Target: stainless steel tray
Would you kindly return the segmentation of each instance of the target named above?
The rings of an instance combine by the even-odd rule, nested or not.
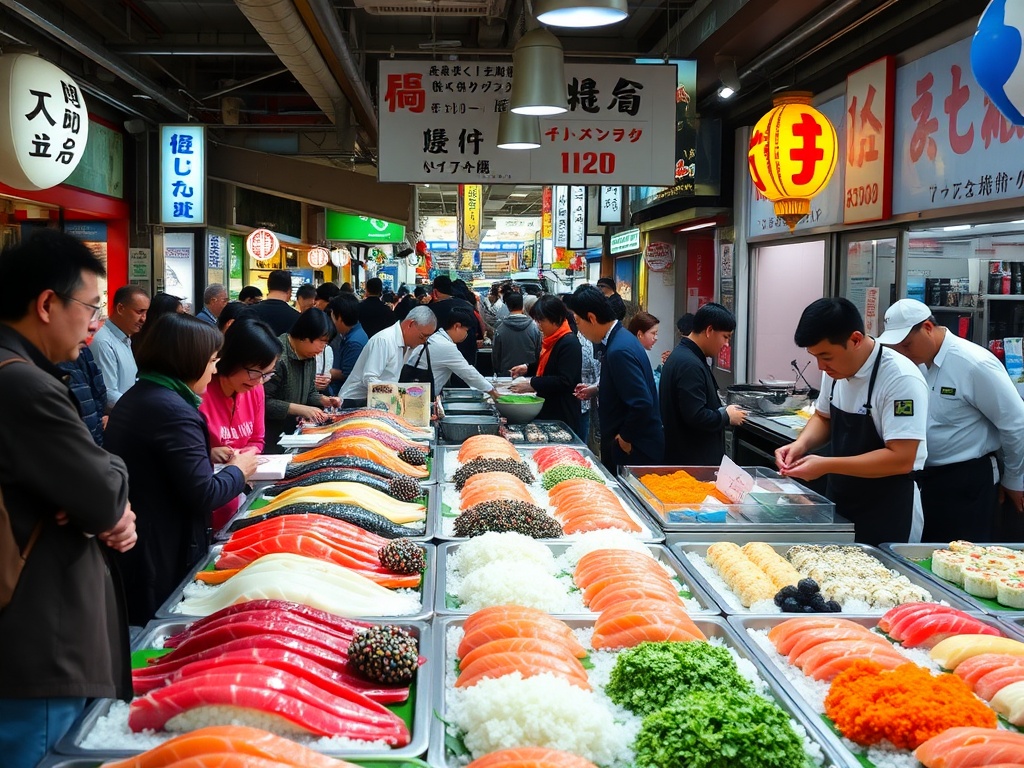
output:
[[[656,561],[669,568],[692,599],[700,605],[699,610],[689,610],[690,615],[718,615],[720,611],[718,604],[706,591],[682,566],[668,548],[659,544],[647,544],[648,549]],[[470,612],[460,607],[450,607],[447,591],[447,565],[450,558],[464,542],[447,542],[438,545],[434,613],[438,615],[447,614],[466,615]],[[542,543],[548,547],[556,558],[564,554],[571,544],[550,540],[543,540]],[[598,615],[585,610],[581,612],[572,612],[581,615]],[[567,588],[572,585],[571,576],[565,580]]]
[[[826,730],[821,723],[807,717],[789,693],[750,651],[723,617],[695,617],[694,622],[709,639],[718,638],[739,655],[754,665],[767,684],[771,695],[781,708],[806,729],[809,737],[820,746],[824,755],[826,768],[853,766],[848,752],[834,735]],[[447,655],[446,633],[449,627],[462,625],[463,617],[438,617],[434,623],[434,699],[435,714],[432,720],[427,760],[433,768],[458,768],[460,764],[454,756],[448,754],[446,746],[446,673],[456,661]],[[573,629],[593,626],[592,619],[562,619]]]
[[[51,754],[38,764],[37,768],[100,768],[106,762],[119,759],[117,755],[95,752],[92,757],[74,757]],[[412,757],[400,758],[374,758],[358,756],[352,756],[347,753],[338,756],[347,761],[366,768],[430,768],[424,760]]]
[[[967,611],[978,610],[974,606],[899,561],[886,552],[865,544],[845,542],[821,542],[822,545],[831,543],[860,549],[876,559],[886,567],[907,577],[910,582],[928,590],[936,601],[943,601],[954,607]],[[697,569],[687,555],[690,553],[705,557],[710,544],[706,543],[674,543],[669,546],[691,575],[718,603],[724,613],[728,615],[736,614],[751,615],[750,610],[741,606],[738,599],[731,593],[727,595],[709,581]],[[790,547],[807,542],[794,542],[767,542],[783,557]],[[880,615],[888,609],[879,609],[875,615]],[[779,616],[792,618],[793,614],[780,614]],[[761,541],[756,537],[752,537],[749,541]]]
[[[786,672],[748,633],[747,629],[760,630],[770,629],[786,620],[807,614],[781,614],[777,616],[732,615],[728,617],[728,621],[757,662],[759,667],[766,670],[789,695],[799,708],[804,717],[814,723],[818,731],[826,735],[844,751],[848,765],[856,767],[863,765],[834,732],[824,716],[816,711],[811,703],[787,677]],[[841,617],[870,628],[877,625],[879,616],[851,615],[842,614]],[[972,616],[999,629],[1003,629],[999,622],[975,610]],[[796,675],[802,677],[800,670],[787,664],[787,669]]]
[[[994,618],[998,625],[998,628],[1005,632],[1008,636],[1024,641],[1024,615],[1017,615],[1009,616],[1001,615],[997,617],[988,616]]]
[[[217,542],[222,542],[230,538],[232,525],[250,509],[252,505],[261,499],[263,492],[268,485],[264,484],[256,487],[245,499],[239,508],[222,529],[215,532],[212,539]],[[431,520],[432,496],[436,494],[437,484],[421,484],[422,496],[426,498],[427,516],[424,522],[422,531],[405,537],[417,541],[427,541],[431,538],[435,523]],[[416,530],[410,528],[410,532]]]
[[[427,518],[434,521],[433,538],[442,541],[459,541],[463,539],[454,535],[453,522],[458,513],[446,512],[443,498],[447,489],[456,493],[454,483],[441,483],[436,486],[432,499],[433,507]],[[627,512],[642,529],[636,536],[643,542],[664,543],[665,537],[660,531],[637,507],[630,497],[623,492],[621,486],[611,485],[607,486],[615,495]],[[560,542],[573,540],[579,536],[574,534],[563,538],[550,540]],[[540,494],[547,495],[539,484],[530,487],[537,490]]]
[[[525,424],[516,424],[508,425],[508,429],[513,429],[524,428],[531,424],[541,427],[552,426],[556,426],[567,431],[573,438],[568,441],[557,441],[549,439],[541,442],[529,442],[524,439],[521,441],[508,438],[515,446],[534,447],[542,447],[562,445],[573,447],[586,447],[586,442],[572,429],[565,422],[552,420],[534,420]]]
[[[430,666],[433,662],[433,657],[427,656],[428,661],[419,667],[411,694],[414,698],[410,742],[407,746],[381,752],[379,747],[369,748],[365,751],[349,748],[344,751],[323,751],[327,754],[338,757],[349,756],[362,758],[413,758],[424,754],[427,750],[432,697],[431,687],[436,676]],[[106,757],[123,758],[138,754],[139,750],[92,750],[80,746],[101,717],[107,714],[115,700],[109,699],[99,699],[90,704],[83,715],[58,743],[55,749],[58,754],[79,757]],[[151,622],[141,637],[145,643],[137,648],[153,647],[162,644],[163,639],[185,628],[191,623],[187,620]],[[421,655],[426,655],[423,649],[431,649],[433,645],[430,626],[426,622],[414,621],[391,622],[399,625],[418,638]]]
[[[972,610],[980,610],[993,615],[1009,615],[1024,614],[1023,610],[1000,605],[994,600],[987,600],[973,596],[954,583],[944,580],[922,565],[921,561],[932,557],[935,550],[948,548],[949,543],[883,543],[880,548],[902,564],[936,584],[969,605]],[[1016,544],[978,544],[978,546],[1000,546],[1024,551],[1024,545]]]
[[[360,620],[398,623],[414,621],[426,621],[431,617],[434,600],[434,591],[437,580],[435,575],[436,565],[436,547],[432,544],[421,541],[417,544],[424,549],[426,568],[421,581],[421,608],[417,613],[400,616],[385,616],[351,617]],[[184,599],[184,589],[192,584],[198,571],[205,570],[213,564],[222,548],[222,545],[214,545],[210,550],[207,556],[200,564],[175,590],[157,611],[155,619],[180,620],[196,619],[200,617],[187,615],[171,610]]]
[[[537,479],[538,486],[541,479],[533,459],[533,453],[539,449],[564,445],[580,452],[592,464],[591,468],[601,476],[607,485],[614,486],[619,484],[617,480],[601,463],[597,456],[588,448],[582,445],[560,444],[538,445],[532,445],[512,444],[530,467]],[[460,465],[457,459],[458,452],[461,446],[455,445],[439,445],[435,451],[435,461],[440,458],[436,463],[441,466],[437,474],[438,483],[447,483],[452,481],[455,472]]]

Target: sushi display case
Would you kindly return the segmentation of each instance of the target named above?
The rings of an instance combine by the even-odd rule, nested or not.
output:
[[[324,745],[318,736],[301,737],[286,736],[330,756],[358,761],[371,760],[366,768],[399,768],[405,761],[422,756],[427,752],[433,695],[432,686],[436,676],[432,667],[435,657],[424,652],[434,648],[430,624],[420,621],[385,622],[373,620],[374,624],[395,623],[417,639],[421,655],[428,659],[417,668],[408,701],[388,707],[405,721],[410,733],[410,742],[406,746],[389,749],[370,743],[365,750],[349,745],[342,749]],[[153,734],[133,734],[129,729],[127,704],[111,699],[99,699],[92,702],[54,749],[55,754],[96,761],[127,758],[155,746]],[[148,658],[158,655],[165,639],[187,628],[191,622],[186,619],[172,620],[155,620],[149,623],[132,647],[132,669],[145,668]],[[95,732],[104,745],[96,748],[89,746],[91,736]],[[110,743],[122,743],[123,748],[111,748]],[[412,760],[414,768],[421,768],[419,760]],[[167,739],[180,733],[167,733]]]
[[[666,546],[659,544],[646,544],[647,548],[652,556],[680,585],[680,597],[686,601],[687,612],[692,615],[719,615],[721,611],[718,604],[706,590],[682,566]],[[440,543],[437,549],[437,584],[434,591],[435,597],[434,610],[435,616],[448,615],[468,615],[469,611],[460,606],[458,597],[449,593],[449,564],[453,556],[464,543],[460,541]],[[561,543],[556,540],[542,540],[542,544],[548,547],[556,560],[565,554],[571,543]],[[598,615],[589,610],[580,603],[576,610],[552,613],[552,615],[584,615],[592,617]],[[564,581],[567,591],[578,592],[569,573],[561,573],[559,580]],[[566,601],[573,602],[570,594]]]
[[[838,515],[832,502],[788,478],[764,467],[742,467],[755,481],[754,489],[745,503],[728,504],[718,501],[706,503],[669,503],[658,497],[643,481],[644,476],[653,474],[662,476],[684,471],[701,483],[715,483],[719,469],[715,466],[624,466],[619,468],[618,482],[636,502],[648,519],[662,531],[669,543],[680,541],[751,541],[852,542],[854,537],[853,523]]]
[[[810,717],[797,703],[790,692],[751,650],[725,618],[717,616],[695,616],[694,623],[711,642],[727,647],[741,659],[753,666],[766,686],[766,695],[806,731],[808,739],[820,749],[823,768],[855,768],[858,764],[851,761],[851,755],[838,738],[816,717]],[[450,671],[455,672],[457,660],[449,651],[448,632],[451,627],[461,627],[465,617],[439,616],[433,621],[434,652],[432,657],[437,662],[433,668],[434,716],[431,722],[427,760],[432,768],[461,768],[469,758],[455,755],[450,747],[459,737],[449,731],[451,720],[448,710],[447,697]],[[585,630],[593,627],[593,619],[565,618],[564,622],[573,630]]]
[[[245,498],[235,513],[224,527],[214,532],[213,537],[214,541],[221,542],[226,541],[237,528],[237,523],[243,519],[250,511],[255,511],[270,503],[273,497],[265,497],[264,492],[271,484],[263,484],[255,487]],[[417,541],[429,541],[432,537],[436,525],[432,517],[431,511],[434,507],[433,499],[438,493],[438,485],[432,484],[421,484],[421,494],[415,501],[426,506],[427,514],[422,526],[408,526],[409,534],[402,537]]]
[[[753,611],[742,604],[739,597],[730,589],[707,562],[709,543],[688,543],[677,542],[669,544],[670,549],[697,584],[714,598],[725,615],[742,615],[765,614],[769,611]],[[864,544],[848,542],[814,542],[811,546],[851,548],[870,556],[895,577],[903,577],[915,589],[926,590],[934,602],[947,604],[964,611],[978,611],[977,607],[899,560],[883,550]],[[803,541],[775,542],[766,541],[782,558],[794,546],[809,544]],[[881,615],[893,605],[864,609],[864,615]],[[780,611],[776,614],[784,618],[793,616]],[[750,541],[764,541],[755,537]]]
[[[948,549],[950,543],[882,543],[882,550],[892,555],[897,561],[935,583],[970,606],[970,610],[980,610],[993,615],[1002,616],[1012,616],[1016,614],[1024,614],[1024,608],[1006,605],[999,602],[996,595],[991,598],[972,594],[965,589],[963,585],[943,578],[933,570],[933,556],[936,551]],[[995,547],[1020,553],[1021,563],[1017,568],[1024,568],[1024,544],[993,544],[973,544],[977,547]],[[1020,586],[1020,591],[1024,596],[1024,581]]]
[[[437,581],[436,572],[436,546],[430,543],[420,541],[416,544],[423,549],[426,568],[422,576],[420,590],[420,608],[416,612],[403,615],[349,617],[358,620],[398,623],[413,621],[425,621],[431,617],[435,600],[434,593]],[[219,588],[197,583],[196,576],[199,572],[213,570],[223,545],[214,545],[203,562],[181,583],[156,612],[155,617],[159,620],[186,620],[200,618],[200,616],[184,614],[174,609],[186,598]]]

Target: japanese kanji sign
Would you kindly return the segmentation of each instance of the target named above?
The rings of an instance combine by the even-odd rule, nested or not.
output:
[[[988,98],[973,77],[970,61],[971,38],[967,38],[899,68],[896,75],[895,157],[893,215],[1020,197],[1024,194],[1024,126],[1013,126]]]
[[[472,251],[478,248],[482,237],[482,217],[483,213],[482,190],[481,185],[474,184],[459,185],[459,216],[461,220],[460,235],[461,248]]]
[[[621,186],[601,186],[599,190],[599,202],[598,225],[621,225],[623,221],[623,190]]]
[[[555,248],[568,248],[569,230],[569,187],[564,185],[553,186],[552,195],[552,208],[553,228],[552,241]]]
[[[845,157],[844,223],[854,223],[888,219],[891,215],[892,179],[893,114],[895,93],[895,58],[887,56],[848,75],[846,87],[846,135],[843,149]]]
[[[77,82],[54,65],[36,56],[27,54],[5,54],[0,57],[0,141],[0,181],[16,189],[35,190],[51,188],[63,182],[79,164],[87,141],[89,124],[86,104]]]
[[[203,225],[205,221],[205,187],[206,181],[205,158],[205,127],[197,124],[181,125],[160,125],[160,177],[161,223],[165,225]]]
[[[541,148],[528,151],[499,150],[496,146],[498,116],[508,110],[513,71],[512,64],[385,61],[379,67],[380,181],[422,183],[674,184],[676,68],[672,66],[566,64],[566,114],[541,119]]]
[[[586,249],[587,221],[587,188],[583,186],[569,186],[568,236],[568,249],[573,250]]]

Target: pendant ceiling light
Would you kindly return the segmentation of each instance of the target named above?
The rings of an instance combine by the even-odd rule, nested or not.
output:
[[[628,17],[628,9],[626,0],[538,0],[535,7],[537,21],[552,26],[582,28],[602,26],[620,22]]]
[[[497,148],[511,150],[525,150],[540,148],[540,131],[539,118],[531,115],[523,115],[510,112],[499,113],[497,140]]]
[[[513,79],[510,97],[510,108],[512,112],[522,115],[546,116],[564,113],[568,110],[563,51],[558,39],[549,31],[540,28],[527,31],[516,44],[513,55]]]

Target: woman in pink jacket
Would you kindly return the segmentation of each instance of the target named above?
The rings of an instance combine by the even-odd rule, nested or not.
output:
[[[262,453],[264,446],[264,396],[263,383],[272,376],[281,350],[280,342],[267,324],[259,320],[245,318],[232,323],[225,334],[216,373],[207,389],[199,410],[206,418],[211,444],[211,456],[215,464],[228,462],[236,452]],[[239,506],[237,498],[213,512],[213,530],[219,530],[225,526]]]

